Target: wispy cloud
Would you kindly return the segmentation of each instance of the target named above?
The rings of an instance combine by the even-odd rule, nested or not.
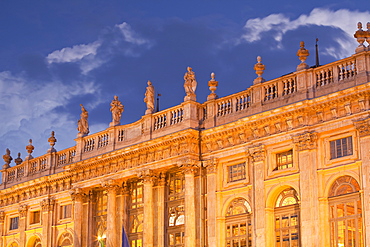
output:
[[[241,36],[241,41],[245,41],[249,43],[259,41],[264,33],[270,32],[275,40],[277,47],[281,47],[281,42],[285,34],[289,31],[295,30],[301,27],[310,25],[325,26],[336,28],[338,28],[345,33],[345,37],[334,37],[343,50],[340,52],[333,53],[332,48],[329,48],[325,51],[337,58],[349,55],[347,47],[352,47],[356,42],[353,38],[353,34],[356,30],[356,22],[361,21],[365,22],[370,20],[370,12],[368,11],[361,12],[342,9],[335,11],[323,8],[314,8],[308,15],[302,14],[296,19],[291,19],[287,16],[281,13],[273,14],[263,18],[257,18],[248,20],[244,27],[245,33]],[[343,51],[347,48],[347,52]]]

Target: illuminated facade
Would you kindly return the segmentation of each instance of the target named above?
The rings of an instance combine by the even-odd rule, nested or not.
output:
[[[44,156],[32,157],[32,142],[27,148],[29,154],[23,162],[19,157],[11,163],[10,153],[5,154],[0,195],[0,247],[81,246],[122,246],[122,232],[124,228],[132,247],[170,246],[248,247],[253,246],[370,246],[370,116],[370,48],[365,41],[370,41],[370,32],[359,30],[356,34],[360,44],[353,56],[326,65],[309,68],[305,62],[308,53],[303,44],[297,54],[301,61],[295,72],[269,81],[263,79],[264,66],[259,58],[254,68],[258,76],[251,87],[244,91],[220,98],[215,93],[218,84],[213,73],[209,84],[211,92],[207,101],[202,104],[197,102],[189,84],[184,102],[177,106],[154,113],[150,109],[139,121],[126,125],[111,124],[106,130],[88,135],[78,135],[75,146],[59,151],[54,150],[55,136],[49,138],[51,148]]]

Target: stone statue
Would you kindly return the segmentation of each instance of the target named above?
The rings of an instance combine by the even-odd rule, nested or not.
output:
[[[154,112],[155,106],[154,104],[155,100],[155,91],[154,87],[151,82],[152,81],[148,81],[147,84],[145,95],[144,102],[145,102],[147,106],[147,110],[146,110],[145,114],[150,114]]]
[[[77,129],[79,132],[78,137],[82,137],[88,135],[89,131],[88,120],[88,113],[87,111],[82,104],[80,104],[81,108],[81,112],[82,111],[80,115],[80,119],[78,121],[78,125]]]
[[[122,115],[123,110],[124,112],[124,107],[120,101],[118,100],[118,96],[114,96],[114,98],[111,103],[110,106],[111,106],[110,110],[112,113],[112,121],[110,124],[110,126],[115,126],[120,124],[120,120]]]
[[[186,96],[184,100],[195,100],[195,92],[197,85],[197,83],[195,77],[195,73],[193,72],[191,67],[189,67],[188,66],[187,71],[184,76],[184,80],[185,80],[184,84],[184,88],[186,93]]]

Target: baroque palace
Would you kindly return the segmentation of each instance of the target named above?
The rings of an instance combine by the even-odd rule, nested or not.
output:
[[[196,83],[194,71],[189,67],[184,77],[185,98],[182,104],[158,112],[154,112],[154,88],[150,81],[144,98],[148,109],[139,121],[125,125],[119,125],[123,106],[116,96],[111,104],[113,119],[108,129],[89,135],[87,110],[81,105],[82,112],[75,146],[57,152],[54,147],[56,140],[53,131],[49,140],[50,148],[46,154],[39,157],[32,157],[33,147],[32,140],[26,148],[29,154],[24,160],[19,156],[13,160],[8,149],[3,157],[4,161],[0,194],[0,247],[12,247],[107,246],[111,247],[126,246],[126,238],[132,247],[175,246],[243,247],[256,246],[320,246],[325,247],[370,246],[370,29],[370,22],[365,32],[360,22],[355,37],[359,43],[353,56],[325,65],[308,66],[305,61],[309,53],[302,42],[297,54],[301,62],[294,72],[269,81],[263,79],[264,66],[259,56],[254,67],[257,77],[249,89],[221,98],[216,96],[217,82],[213,73],[208,84],[211,92],[203,104],[196,102]]]

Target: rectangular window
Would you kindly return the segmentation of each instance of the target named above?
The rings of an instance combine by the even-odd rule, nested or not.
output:
[[[61,212],[60,213],[60,219],[72,218],[71,217],[72,205],[70,204],[66,204],[68,205],[62,205],[60,208]]]
[[[334,159],[346,156],[352,155],[353,153],[352,136],[350,136],[348,137],[339,139],[331,141],[330,142],[330,155],[331,159]]]
[[[30,215],[30,224],[33,224],[40,223],[40,211],[32,211]]]
[[[288,151],[276,154],[276,166],[274,170],[274,171],[279,170],[281,170],[293,167],[293,150],[290,150]]]
[[[10,218],[10,228],[8,229],[13,230],[18,229],[19,217],[12,217],[14,218]]]
[[[228,182],[232,182],[245,179],[246,177],[245,167],[245,163],[239,163],[241,164],[231,165],[233,166],[228,166]]]

